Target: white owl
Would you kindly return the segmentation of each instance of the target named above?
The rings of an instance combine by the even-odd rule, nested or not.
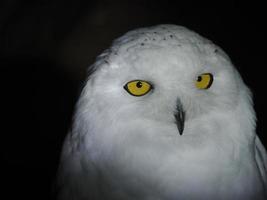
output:
[[[266,152],[255,132],[255,115],[252,103],[251,94],[227,55],[217,46],[210,41],[183,27],[174,25],[161,25],[152,27],[139,29],[129,32],[114,42],[110,49],[99,56],[88,79],[77,104],[73,126],[64,143],[58,177],[59,191],[59,199],[66,200],[204,200],[210,199],[215,200],[253,200],[266,198],[267,184],[266,170],[267,166]]]

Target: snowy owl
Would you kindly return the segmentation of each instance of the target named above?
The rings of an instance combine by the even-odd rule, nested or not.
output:
[[[58,174],[59,199],[64,200],[195,200],[205,199],[228,200],[239,199],[246,200],[265,199],[267,187],[266,171],[267,167],[267,158],[265,149],[255,132],[255,115],[250,91],[224,51],[207,39],[184,27],[173,25],[160,25],[131,31],[113,42],[112,46],[101,54],[90,68],[91,72],[77,104],[72,127],[64,142]]]

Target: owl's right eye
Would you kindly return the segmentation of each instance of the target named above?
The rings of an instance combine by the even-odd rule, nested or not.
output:
[[[146,81],[142,80],[134,80],[129,82],[124,85],[124,89],[130,94],[134,96],[142,96],[146,94],[152,89],[152,85]]]

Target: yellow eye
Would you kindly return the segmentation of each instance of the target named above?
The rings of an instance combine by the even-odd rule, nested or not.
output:
[[[134,96],[142,96],[148,93],[152,88],[151,84],[145,81],[141,80],[135,80],[128,82],[124,87],[124,89],[130,94]]]
[[[195,86],[199,89],[206,89],[210,88],[211,84],[212,86],[213,80],[213,75],[209,73],[205,73],[200,75],[197,77],[196,83],[195,81]]]

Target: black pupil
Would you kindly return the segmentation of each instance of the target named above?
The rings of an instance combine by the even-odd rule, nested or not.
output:
[[[140,81],[136,83],[136,87],[139,88],[143,87],[142,86],[142,81],[141,83]]]
[[[202,77],[200,76],[198,76],[197,81],[200,82],[202,81]]]

